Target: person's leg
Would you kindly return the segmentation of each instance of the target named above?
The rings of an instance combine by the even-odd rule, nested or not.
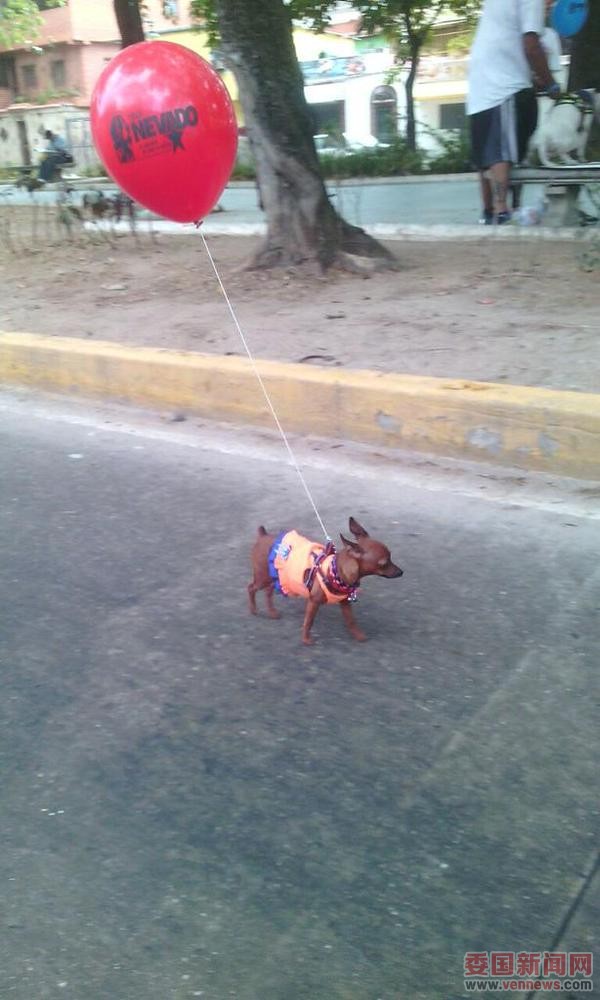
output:
[[[51,163],[50,159],[47,154],[42,160],[39,167],[38,176],[39,180],[46,182],[49,181],[51,174]]]
[[[57,153],[48,153],[45,157],[40,166],[38,178],[46,182],[51,182],[54,178],[58,166]]]
[[[486,224],[492,224],[494,212],[492,186],[486,173],[482,169],[479,173],[479,178],[481,198],[483,209],[482,217],[480,221]]]
[[[490,165],[488,172],[492,193],[494,213],[498,217],[508,212],[507,201],[507,197],[510,184],[510,168],[511,164],[508,162],[500,162]]]
[[[495,221],[501,224],[511,219],[507,207],[507,196],[509,185],[511,156],[505,141],[505,120],[511,109],[506,109],[503,104],[471,116],[472,157],[480,172],[480,187],[483,206],[483,223],[490,224]]]
[[[482,207],[482,214],[479,221],[484,224],[489,225],[493,222],[493,199],[491,185],[485,167],[485,152],[491,123],[492,111],[487,110],[470,116],[469,120],[471,137],[471,158],[474,166],[478,168],[480,191]]]
[[[520,206],[520,189],[516,186],[511,187],[510,176],[512,164],[519,162],[518,147],[518,121],[517,94],[504,101],[498,108],[495,120],[496,132],[494,136],[493,149],[497,154],[489,169],[494,203],[495,221],[500,224],[510,221],[511,215],[507,201],[509,191],[512,190],[513,204],[513,211]]]
[[[50,180],[60,180],[61,178],[60,168],[61,160],[61,155],[58,153],[52,153],[51,156],[51,164],[50,168],[51,172]]]

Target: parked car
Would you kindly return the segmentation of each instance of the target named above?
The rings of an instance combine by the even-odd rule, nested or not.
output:
[[[342,132],[341,136],[334,136],[329,133],[321,133],[314,136],[315,145],[318,153],[335,156],[345,156],[368,149],[378,149],[389,148],[390,143],[381,143],[374,137],[370,135],[362,138],[360,142],[352,142],[348,141],[346,134]]]

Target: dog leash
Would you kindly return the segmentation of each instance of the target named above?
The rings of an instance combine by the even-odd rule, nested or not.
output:
[[[332,544],[330,538],[307,483],[274,407],[263,379],[257,366],[232,304],[230,300],[200,225],[197,224],[208,257],[231,316],[239,335],[253,370],[262,390],[264,396],[291,460],[301,481],[303,488],[328,543]]]

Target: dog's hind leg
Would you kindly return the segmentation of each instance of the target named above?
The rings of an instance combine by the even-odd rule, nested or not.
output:
[[[253,581],[248,584],[247,588],[249,600],[249,609],[251,614],[255,615],[257,614],[256,595],[258,589]]]
[[[249,583],[247,588],[249,600],[249,609],[251,614],[256,615],[258,612],[256,601],[256,594],[261,590],[265,590],[265,596],[268,616],[273,619],[280,619],[280,614],[276,609],[273,602],[274,586],[273,581],[256,583],[254,580]]]
[[[265,595],[267,607],[268,616],[273,619],[278,619],[281,617],[279,613],[274,606],[273,601],[274,587],[274,583],[265,589]]]
[[[554,167],[556,165],[550,158],[546,141],[544,136],[540,135],[537,148],[538,156],[540,163],[543,167]]]

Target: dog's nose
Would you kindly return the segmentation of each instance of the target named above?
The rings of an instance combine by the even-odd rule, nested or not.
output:
[[[398,567],[395,575],[398,577],[404,576],[403,575],[403,571],[402,569]]]

